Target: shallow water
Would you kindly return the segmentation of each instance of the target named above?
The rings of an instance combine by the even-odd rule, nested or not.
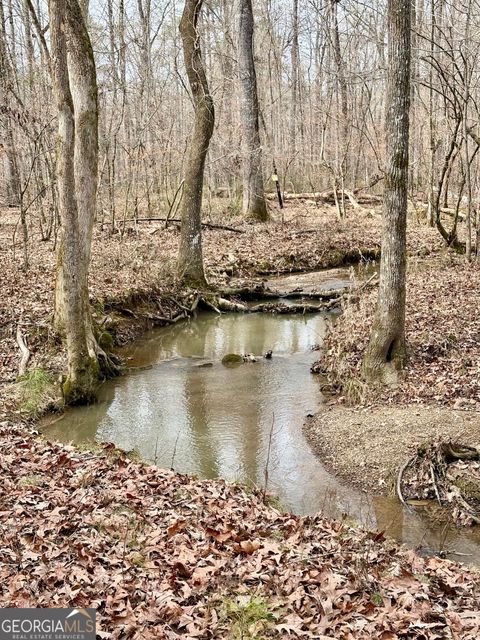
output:
[[[267,488],[278,495],[282,504],[301,515],[322,511],[327,516],[340,517],[345,514],[369,527],[377,527],[409,545],[433,551],[452,550],[468,555],[450,556],[466,562],[480,562],[479,535],[475,532],[446,531],[432,525],[418,513],[406,513],[396,499],[373,498],[342,483],[326,470],[314,455],[301,432],[305,415],[317,411],[324,400],[316,377],[308,369],[318,355],[310,349],[322,341],[328,326],[335,319],[333,314],[298,315],[236,314],[219,316],[205,313],[188,322],[152,331],[123,353],[133,371],[123,377],[102,385],[98,404],[69,410],[62,419],[44,428],[48,437],[78,443],[92,440],[111,442],[128,451],[135,450],[140,456],[161,466],[207,478],[221,477]],[[258,361],[226,366],[220,362],[227,353],[254,354]],[[271,361],[262,357],[269,349],[274,352]]]

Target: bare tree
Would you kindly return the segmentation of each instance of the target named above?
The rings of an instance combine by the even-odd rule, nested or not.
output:
[[[246,216],[261,221],[265,221],[269,218],[264,192],[262,165],[262,151],[259,128],[259,105],[257,89],[257,81],[254,57],[254,22],[252,0],[240,0],[239,15],[238,44],[238,68],[239,74],[243,156],[243,211]]]
[[[388,0],[388,21],[389,47],[387,92],[386,135],[387,161],[385,181],[382,248],[379,296],[369,344],[366,351],[363,364],[364,372],[368,379],[379,379],[387,382],[395,378],[394,374],[405,367],[406,359],[405,327],[406,269],[406,233],[409,155],[409,115],[411,95],[410,87],[411,37],[411,0]]]
[[[203,262],[201,218],[205,163],[209,145],[214,129],[215,117],[213,101],[210,94],[200,47],[200,37],[197,26],[204,0],[186,0],[183,14],[180,23],[180,31],[182,39],[185,65],[192,95],[195,113],[194,130],[189,144],[184,181],[184,191],[181,209],[181,235],[177,269],[179,277],[186,284],[203,287],[206,283]]]
[[[82,12],[77,0],[50,0],[49,7],[51,31],[51,49],[53,85],[58,114],[58,147],[57,166],[59,205],[62,224],[62,235],[58,253],[55,321],[57,328],[66,334],[68,373],[63,389],[66,403],[88,402],[94,397],[101,370],[98,358],[101,353],[95,339],[90,311],[87,280],[95,202],[97,170],[97,96],[96,75],[93,52]]]

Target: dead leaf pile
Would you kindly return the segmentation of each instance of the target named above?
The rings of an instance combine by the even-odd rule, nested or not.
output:
[[[342,523],[315,517],[303,518],[279,512],[263,503],[261,496],[220,480],[203,481],[133,462],[109,444],[101,454],[82,452],[68,446],[52,444],[4,421],[0,428],[0,607],[96,607],[100,638],[203,638],[260,637],[268,638],[417,639],[452,638],[465,640],[478,638],[480,631],[479,595],[480,576],[454,563],[436,558],[424,559],[384,541],[382,535],[355,530]],[[244,612],[261,610],[257,618]]]

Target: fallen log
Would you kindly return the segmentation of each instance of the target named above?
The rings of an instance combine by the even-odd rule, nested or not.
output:
[[[228,300],[224,298],[220,297],[217,302],[218,309],[221,311],[237,313],[240,312],[244,312],[248,313],[249,309],[246,305],[236,302]]]
[[[339,298],[351,291],[350,287],[346,287],[339,289],[312,291],[305,291],[302,289],[298,289],[288,292],[275,290],[261,286],[256,285],[252,287],[229,288],[221,290],[220,295],[224,298],[236,297],[242,300],[248,300],[293,299],[298,299],[300,298],[318,300],[330,300]]]
[[[362,203],[366,204],[381,203],[383,199],[379,196],[371,194],[366,194],[360,195],[362,191],[372,188],[383,179],[383,175],[376,175],[365,185],[359,186],[351,190],[343,189],[343,194],[351,203],[357,209]],[[284,200],[312,200],[318,202],[335,203],[335,197],[342,197],[342,190],[328,190],[320,192],[284,193]],[[269,199],[275,199],[276,194],[269,193],[265,195]]]
[[[133,222],[137,223],[142,222],[165,222],[172,223],[177,225],[181,224],[181,220],[176,218],[156,217],[147,218],[129,219],[128,218],[127,222]],[[245,230],[239,229],[235,227],[224,225],[202,222],[202,227],[215,230],[223,230],[237,233],[242,234],[246,233]]]
[[[303,314],[317,313],[323,311],[328,307],[325,305],[301,304],[290,305],[270,303],[262,303],[249,308],[251,312],[256,313],[260,312],[264,313],[293,314]]]

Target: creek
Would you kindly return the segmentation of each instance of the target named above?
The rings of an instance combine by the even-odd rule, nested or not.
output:
[[[380,529],[400,541],[429,553],[445,552],[452,559],[480,564],[480,536],[477,530],[463,531],[432,523],[420,511],[407,513],[396,498],[373,497],[340,481],[326,469],[313,453],[302,432],[305,416],[317,412],[325,401],[317,378],[310,373],[310,366],[316,359],[329,324],[335,321],[336,313],[320,313],[308,315],[230,314],[199,313],[197,317],[186,322],[153,330],[121,352],[130,370],[129,374],[101,385],[98,404],[70,409],[62,417],[42,426],[47,437],[65,442],[84,443],[89,441],[110,442],[127,451],[134,451],[142,458],[163,467],[205,478],[220,477],[267,489],[277,495],[281,505],[300,515],[320,512],[329,517],[348,517],[368,527]],[[341,288],[349,284],[346,269],[277,279],[269,284],[288,292],[299,287],[305,292],[317,288]],[[222,357],[230,353],[255,355],[257,361],[225,366]],[[269,349],[274,353],[270,360],[262,357]]]

